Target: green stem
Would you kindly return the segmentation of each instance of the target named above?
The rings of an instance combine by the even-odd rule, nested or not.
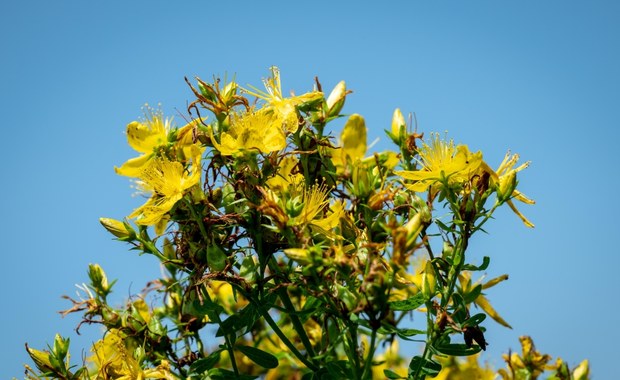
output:
[[[313,347],[301,322],[297,314],[297,312],[285,288],[279,287],[276,292],[288,314],[291,320],[293,327],[297,333],[307,353],[312,358],[316,357]],[[279,274],[280,271],[272,255],[268,258],[264,257],[264,253],[262,235],[259,230],[252,230],[252,235],[255,239],[255,247],[258,257],[263,260],[267,259],[267,265],[274,274]],[[277,286],[281,284],[279,277],[275,275],[274,280]],[[261,268],[265,265],[261,263]],[[259,225],[257,222],[255,225]]]
[[[273,330],[276,334],[282,341],[301,362],[308,368],[316,372],[318,369],[318,367],[307,359],[293,344],[285,334],[284,334],[268,312],[268,311],[264,309],[262,305],[251,298],[250,298],[265,320]]]
[[[185,201],[193,217],[198,225],[203,238],[205,243],[209,241],[209,238],[202,219],[195,209],[190,199],[184,198]],[[234,355],[234,351],[233,342],[229,334],[224,333],[224,337],[230,358],[233,371],[238,378],[239,372],[237,367],[236,360]],[[213,313],[215,318],[215,322],[219,325],[221,330],[225,331],[222,325],[222,321],[218,313]],[[203,296],[210,302],[208,303],[213,303],[210,296],[206,290],[203,292]],[[197,342],[201,347],[202,343],[197,336]]]
[[[371,335],[371,339],[369,347],[369,351],[366,359],[362,375],[362,379],[371,378],[371,373],[372,361],[376,349],[377,329],[372,329]]]
[[[315,355],[313,347],[299,318],[296,310],[285,288],[280,287],[277,291],[279,297],[283,303],[283,305],[287,311],[292,323],[295,330],[298,334],[302,343],[308,354],[312,359]],[[269,262],[269,266],[270,270],[276,273],[278,269],[272,258]],[[275,280],[278,285],[279,281],[276,276]]]
[[[234,353],[233,343],[229,334],[224,333],[224,337],[226,344],[227,350],[229,354],[231,362],[232,367],[236,377],[239,377],[239,372],[238,370]],[[225,331],[222,325],[222,320],[217,312],[213,314],[215,321],[223,332]],[[203,296],[210,302],[208,303],[213,303],[212,299],[206,290],[203,292]],[[200,340],[197,338],[197,342]],[[200,345],[202,344],[200,341]]]
[[[354,372],[354,376],[357,380],[361,378],[359,373],[360,367],[359,359],[358,354],[358,345],[357,328],[357,324],[351,324],[348,328],[349,332],[350,330],[351,339],[349,343],[350,347],[352,345],[348,350],[345,348],[346,353],[349,357],[350,360],[354,363],[353,368]]]

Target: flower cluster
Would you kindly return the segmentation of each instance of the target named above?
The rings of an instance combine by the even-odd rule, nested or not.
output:
[[[246,379],[260,377],[268,379],[371,378],[418,379],[451,371],[457,362],[450,357],[475,355],[486,348],[485,317],[511,327],[491,305],[485,291],[509,277],[505,275],[485,282],[472,280],[474,272],[485,271],[491,259],[476,264],[468,261],[468,242],[492,217],[497,208],[507,204],[529,228],[534,226],[512,202],[534,203],[517,190],[517,176],[529,163],[517,166],[518,156],[509,154],[494,171],[480,153],[431,133],[427,139],[407,124],[400,110],[395,110],[388,135],[397,149],[370,154],[365,120],[360,114],[341,115],[349,91],[342,81],[326,96],[319,81],[307,93],[284,95],[279,70],[274,67],[262,90],[232,82],[187,82],[196,98],[189,106],[186,124],[179,128],[161,112],[147,108],[144,119],[127,125],[128,144],[141,154],[114,169],[118,174],[132,178],[138,190],[148,198],[122,221],[101,217],[103,227],[134,250],[157,257],[165,273],[122,307],[111,307],[106,299],[112,288],[100,266],[92,265],[89,270],[90,284],[82,286],[82,297],[66,313],[83,312],[83,323],[100,323],[106,331],[82,366],[70,367],[66,353],[68,342],[58,337],[60,352],[28,349],[39,371],[29,368],[30,378],[47,377],[78,379]],[[407,359],[398,352],[399,341],[422,341],[419,354]],[[419,314],[427,323],[423,329],[413,328],[408,321]],[[330,131],[328,124],[346,117],[341,133]]]

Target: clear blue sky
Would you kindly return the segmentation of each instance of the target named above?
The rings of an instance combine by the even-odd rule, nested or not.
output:
[[[0,378],[23,377],[24,341],[40,349],[58,332],[73,337],[75,357],[98,336],[98,326],[85,326],[80,338],[73,333],[77,318],[61,318],[56,311],[70,307],[61,294],[75,295],[75,284],[85,282],[87,263],[100,263],[112,278],[119,278],[115,302],[119,303],[160,273],[154,259],[129,252],[126,246],[112,240],[97,222],[100,215],[121,219],[142,201],[131,197],[128,179],[116,176],[112,167],[135,155],[125,143],[124,125],[140,116],[143,103],[160,104],[167,115],[183,113],[192,96],[182,77],[236,74],[239,83],[259,85],[271,64],[281,67],[284,90],[308,91],[316,75],[328,89],[344,78],[352,91],[344,112],[364,114],[373,137],[381,137],[377,150],[388,146],[382,130],[389,127],[394,108],[416,113],[421,131],[448,131],[455,141],[483,151],[488,162],[497,165],[508,148],[533,164],[519,177],[522,190],[538,202],[521,208],[537,227],[529,231],[508,209],[488,226],[489,236],[480,236],[470,245],[475,254],[492,256],[489,277],[509,272],[511,280],[490,290],[487,296],[515,330],[488,323],[486,360],[502,367],[501,353],[518,347],[518,335],[531,334],[540,350],[575,363],[589,357],[595,379],[610,379],[617,365],[620,259],[618,244],[618,152],[620,96],[620,5],[613,1],[431,1],[354,2],[318,1],[296,3],[281,1],[242,2],[170,1],[108,1],[104,2],[5,0],[0,6],[0,103],[2,114],[2,175],[0,194],[2,256]]]

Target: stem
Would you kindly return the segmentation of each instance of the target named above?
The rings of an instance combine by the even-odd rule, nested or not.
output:
[[[315,353],[313,347],[299,318],[296,310],[285,288],[278,288],[277,293],[287,311],[292,323],[294,328],[298,334],[308,354],[311,358],[315,356]],[[278,268],[274,265],[273,258],[268,263],[270,269],[276,273]],[[276,277],[275,279],[276,285],[279,285],[280,281]]]
[[[362,379],[366,379],[367,377],[371,375],[372,360],[374,357],[374,355],[376,348],[377,329],[372,329],[368,355],[366,359],[362,375]]]
[[[231,362],[232,367],[236,377],[239,377],[239,372],[237,367],[236,360],[234,354],[233,343],[230,338],[229,334],[224,333],[224,337],[226,344],[227,350],[229,354]],[[213,313],[216,322],[220,327],[221,331],[225,331],[222,325],[222,321],[218,313]],[[203,296],[211,303],[213,302],[210,296],[206,290],[203,292]],[[197,342],[200,340],[197,338]]]
[[[308,368],[316,372],[318,369],[318,367],[308,360],[293,344],[288,338],[281,330],[277,324],[268,312],[268,311],[263,308],[261,304],[252,299],[250,299],[254,304],[269,325],[282,341],[301,362]]]
[[[193,217],[198,225],[205,243],[209,241],[209,238],[204,225],[202,218],[198,214],[195,209],[190,199],[184,198],[185,201]],[[234,353],[233,343],[229,334],[224,333],[224,337],[231,362],[231,365],[237,378],[240,375],[238,370]],[[218,313],[213,313],[216,322],[220,327],[221,331],[225,331],[222,326],[222,321]],[[206,290],[203,292],[203,296],[211,303],[213,302],[210,296]],[[202,346],[202,342],[201,342],[199,337],[196,337],[198,346]]]
[[[345,350],[347,354],[354,364],[353,366],[354,372],[354,376],[356,379],[360,379],[359,371],[360,367],[359,358],[357,354],[358,352],[357,324],[352,324],[347,328],[351,333],[351,342],[349,342],[353,344],[353,349]]]
[[[308,355],[312,358],[314,358],[315,354],[313,347],[299,318],[296,310],[285,288],[279,286],[276,291],[276,292],[288,314],[291,320],[293,327],[297,333]],[[255,239],[255,247],[258,257],[263,260],[265,259],[261,232],[253,228],[252,235]],[[280,272],[278,266],[271,254],[266,263],[270,270],[275,274],[279,274]],[[279,277],[275,275],[274,280],[277,286],[281,284]],[[261,269],[265,265],[261,262]],[[311,368],[317,368],[313,364]],[[262,272],[260,276],[265,276]],[[258,221],[255,225],[259,225]]]

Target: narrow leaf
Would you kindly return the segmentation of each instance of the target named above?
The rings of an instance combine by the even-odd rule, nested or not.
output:
[[[435,346],[435,349],[439,352],[446,355],[455,356],[468,356],[473,355],[478,353],[483,349],[477,345],[473,345],[469,347],[465,344],[449,343],[451,344],[444,344]]]
[[[273,355],[257,348],[249,346],[239,345],[235,347],[251,360],[262,367],[269,369],[278,367],[278,359]]]
[[[384,369],[384,375],[385,375],[387,379],[406,379],[406,377],[403,377],[392,371],[388,369]]]
[[[414,296],[405,300],[389,302],[390,309],[394,311],[407,311],[414,310],[424,304],[426,299],[422,293],[419,293]]]

